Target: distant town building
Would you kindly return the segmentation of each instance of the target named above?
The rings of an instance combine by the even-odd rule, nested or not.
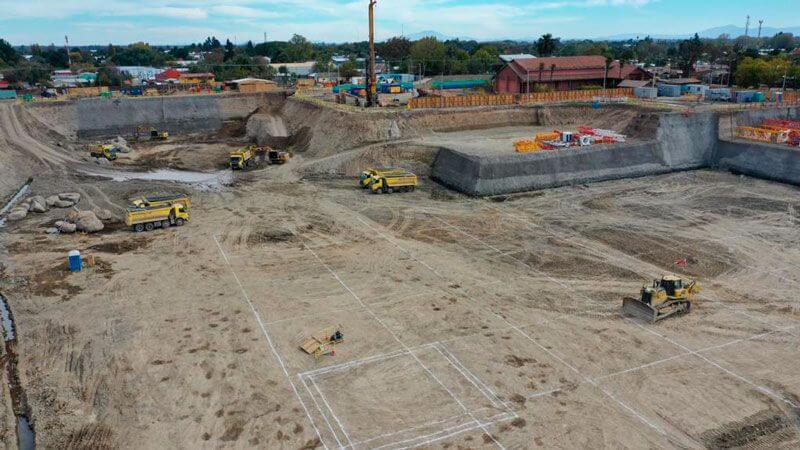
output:
[[[537,91],[537,86],[547,89],[559,91],[580,89],[587,86],[600,86],[615,87],[624,79],[645,80],[652,78],[650,74],[637,66],[627,63],[621,65],[619,61],[613,61],[606,73],[606,57],[595,55],[589,56],[555,57],[515,59],[504,65],[495,76],[494,90],[499,93],[524,93]]]
[[[179,83],[181,78],[181,73],[186,73],[186,69],[181,70],[174,68],[169,68],[155,75],[155,81],[159,83]]]
[[[533,55],[524,53],[519,53],[521,54],[512,54],[500,55],[497,57],[501,60],[500,61],[504,63],[508,63],[516,59],[530,59],[537,58]]]
[[[215,80],[215,75],[212,73],[205,72],[207,73],[181,73],[180,78],[180,84],[195,85],[213,84]]]
[[[292,63],[280,63],[270,64],[277,72],[281,72],[281,67],[286,67],[286,74],[291,74],[300,77],[306,77],[314,72],[315,61],[306,61],[308,62]]]
[[[155,80],[156,75],[164,70],[157,68],[153,67],[139,66],[117,66],[116,68],[120,73],[124,73],[133,78],[145,81],[146,80]]]
[[[273,91],[278,89],[277,82],[270,80],[254,78],[245,78],[231,81],[230,83],[236,86],[238,91],[244,93],[266,92]]]

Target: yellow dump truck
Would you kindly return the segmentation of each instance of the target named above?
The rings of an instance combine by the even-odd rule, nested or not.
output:
[[[172,225],[180,226],[189,221],[189,214],[185,206],[180,204],[172,205],[143,207],[132,207],[128,208],[126,216],[126,224],[135,232],[150,231],[157,227],[166,228]]]
[[[261,161],[259,158],[263,159],[266,149],[262,147],[250,146],[231,152],[229,162],[231,170],[243,170],[252,166],[257,166]]]
[[[370,179],[370,188],[373,194],[381,193],[402,192],[406,192],[413,191],[418,184],[418,180],[415,174],[409,172],[405,172],[400,174],[391,174],[373,175]]]
[[[117,159],[119,151],[118,147],[112,144],[108,144],[104,145],[96,145],[90,147],[90,156],[96,158],[105,158],[110,161],[113,161]]]
[[[184,206],[187,211],[190,207],[190,201],[188,196],[184,194],[176,194],[172,195],[143,197],[132,202],[133,206],[140,208],[155,206],[167,206],[175,204],[179,204]]]
[[[390,175],[397,175],[402,174],[408,172],[404,169],[392,167],[383,167],[385,168],[368,169],[362,172],[359,177],[359,186],[365,189],[369,187],[371,180],[373,176]]]

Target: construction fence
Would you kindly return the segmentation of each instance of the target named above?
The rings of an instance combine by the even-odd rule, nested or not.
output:
[[[518,104],[551,103],[577,101],[590,101],[596,98],[618,98],[633,97],[633,88],[618,88],[614,89],[583,90],[546,92],[522,94],[472,95],[452,97],[422,97],[411,99],[408,107],[414,109],[423,108],[446,108],[480,106],[511,105]]]

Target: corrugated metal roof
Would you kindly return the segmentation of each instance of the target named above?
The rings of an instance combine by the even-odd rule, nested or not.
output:
[[[651,84],[651,80],[624,80],[616,87],[623,88],[632,88],[645,87]]]

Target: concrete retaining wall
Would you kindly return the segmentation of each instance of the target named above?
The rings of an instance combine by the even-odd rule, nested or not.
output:
[[[716,150],[714,167],[722,170],[726,170],[755,177],[797,185],[800,185],[800,149],[783,145],[719,141]]]
[[[442,149],[436,159],[432,173],[433,178],[460,191],[473,195],[495,195],[597,181],[643,176],[704,167],[710,163],[717,140],[717,116],[711,113],[688,116],[677,114],[660,116],[656,139],[648,142],[549,151],[545,152],[482,157],[464,154],[452,149]]]
[[[199,95],[114,99],[95,98],[49,104],[36,104],[27,106],[32,114],[55,129],[62,129],[68,134],[83,138],[92,138],[119,135],[129,135],[137,125],[151,126],[175,133],[182,133],[200,131],[218,131],[225,120],[246,118],[260,107],[284,102],[284,93],[258,93],[253,94]]]

